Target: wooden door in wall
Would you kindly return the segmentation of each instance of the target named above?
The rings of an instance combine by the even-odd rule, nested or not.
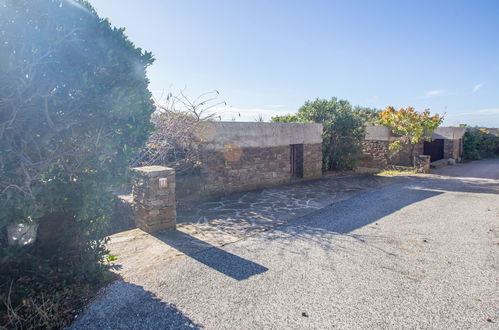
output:
[[[303,172],[304,152],[304,148],[303,144],[292,144],[294,145],[290,145],[290,151],[291,173],[291,177],[294,178],[303,178]]]
[[[424,155],[428,155],[430,156],[430,160],[431,162],[442,159],[444,156],[444,140],[442,139],[436,139],[432,141],[431,142],[427,141],[424,142]]]

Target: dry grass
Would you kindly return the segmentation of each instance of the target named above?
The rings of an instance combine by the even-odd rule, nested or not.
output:
[[[404,171],[398,170],[384,170],[378,173],[375,174],[379,176],[390,177],[406,175],[412,175],[417,173],[418,172],[414,169],[412,170],[408,170]]]

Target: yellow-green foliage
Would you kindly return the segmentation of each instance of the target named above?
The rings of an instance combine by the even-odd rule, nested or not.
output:
[[[429,110],[427,108],[422,112],[418,112],[412,107],[402,108],[398,110],[390,106],[379,113],[379,123],[389,128],[393,134],[400,136],[400,139],[392,142],[388,147],[392,150],[401,150],[404,145],[412,145],[412,157],[414,162],[414,150],[416,145],[424,141],[431,141],[431,134],[442,122],[444,117],[437,114],[431,115]]]
[[[431,139],[428,133],[433,132],[441,123],[444,117],[437,114],[431,115],[429,110],[427,108],[422,113],[415,111],[413,107],[403,108],[397,110],[393,107],[389,106],[386,109],[379,113],[379,123],[389,128],[395,135],[399,135],[402,139],[394,142],[392,148],[398,148],[401,143],[417,144],[423,141],[427,141]]]

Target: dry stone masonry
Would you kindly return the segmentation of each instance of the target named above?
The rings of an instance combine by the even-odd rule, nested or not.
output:
[[[430,156],[426,155],[419,155],[416,159],[416,168],[418,173],[429,173],[430,169]]]
[[[304,145],[304,178],[319,178],[322,174],[322,161],[323,157],[322,148],[322,143],[313,143]]]
[[[133,188],[133,203],[135,222],[137,227],[147,232],[153,232],[176,228],[176,211],[175,190],[176,186],[174,169],[161,166],[146,166],[145,167],[132,168],[133,174],[132,184]]]
[[[389,168],[395,166],[412,166],[411,146],[406,146],[403,150],[396,152],[389,149],[389,144],[400,138],[393,135],[387,127],[381,126],[368,126],[366,129],[366,137],[362,144],[363,152],[359,163],[359,167],[364,168],[380,169]],[[432,142],[421,143],[416,146],[415,155],[431,155],[432,161],[442,159],[459,159],[463,153],[462,139],[465,129],[456,127],[442,127],[436,129],[432,134]],[[425,171],[428,161],[427,157],[417,157],[416,161],[418,170]]]
[[[444,158],[450,159],[448,158],[456,159],[460,157],[461,157],[463,150],[463,143],[462,139],[444,139]]]
[[[362,154],[358,164],[362,167],[371,168],[386,168],[388,165],[388,161],[389,157],[388,148],[389,142],[387,141],[364,140],[362,143]]]
[[[130,222],[134,222],[135,226],[147,232],[153,232],[176,228],[176,200],[194,199],[224,195],[234,192],[251,190],[308,179],[318,178],[322,176],[322,124],[207,122],[197,132],[200,142],[200,165],[195,172],[180,175],[176,177],[174,169],[161,166],[134,167],[132,184],[133,194],[118,196],[115,213],[121,219],[115,228],[125,228],[130,226]]]
[[[206,196],[222,195],[233,192],[250,190],[280,184],[288,183],[295,180],[317,178],[322,175],[322,124],[261,123],[223,122],[209,122],[200,130],[201,146],[201,166],[195,178],[191,176],[178,178],[178,188],[177,193],[181,197],[194,194]],[[298,146],[299,153],[292,153],[293,146]],[[293,167],[298,170],[299,175],[293,175]]]

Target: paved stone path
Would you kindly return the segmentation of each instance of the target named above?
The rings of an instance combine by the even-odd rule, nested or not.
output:
[[[140,277],[156,267],[184,255],[189,255],[213,247],[219,247],[271,229],[355,195],[368,190],[407,180],[402,177],[385,177],[369,175],[347,175],[349,176],[332,177],[311,181],[302,182],[242,193],[235,193],[228,196],[184,206],[178,210],[177,223],[177,230],[150,235],[138,229],[134,229],[111,235],[108,247],[112,253],[118,256],[121,269],[119,274],[128,279]]]
[[[214,231],[219,231],[240,238],[259,232],[265,231],[322,208],[333,203],[346,199],[361,192],[374,188],[378,188],[405,180],[401,177],[385,177],[369,175],[351,175],[347,176],[326,178],[317,180],[286,185],[260,190],[234,194],[195,205],[191,205],[179,210],[178,224],[180,229],[193,235],[208,236]]]

